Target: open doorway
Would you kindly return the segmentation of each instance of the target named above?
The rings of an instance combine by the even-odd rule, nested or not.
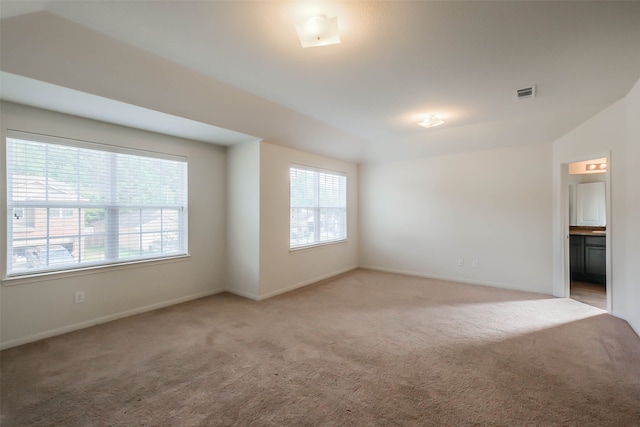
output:
[[[570,163],[567,169],[568,199],[569,207],[568,230],[569,254],[568,297],[604,310],[610,311],[610,285],[607,280],[608,255],[610,238],[607,238],[609,210],[608,180],[610,166],[606,157],[601,157]]]

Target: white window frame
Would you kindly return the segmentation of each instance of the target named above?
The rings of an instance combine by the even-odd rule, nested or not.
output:
[[[290,215],[290,239],[289,250],[293,251],[331,244],[346,242],[348,235],[347,224],[348,220],[347,205],[347,175],[341,172],[313,167],[297,164],[290,164],[289,172],[290,174],[290,207],[289,211]],[[314,185],[313,203],[309,206],[293,206],[293,185],[292,176],[293,170],[298,170],[312,173],[314,178]],[[339,179],[339,196],[340,204],[331,206],[323,204],[320,195],[320,175],[325,174]],[[293,243],[292,232],[300,232],[299,222],[300,218],[296,209],[304,209],[308,215],[311,210],[314,220],[313,230],[306,232],[307,236],[313,235],[312,241]],[[321,227],[322,220],[317,221],[318,218],[322,218],[322,210],[332,210],[339,213],[340,222],[332,224],[339,229],[341,233],[338,237],[331,237],[329,231]],[[298,225],[294,227],[296,223],[297,216]]]
[[[6,185],[6,203],[7,221],[4,225],[6,232],[6,262],[3,274],[3,280],[16,279],[51,273],[70,272],[78,270],[153,261],[188,256],[188,163],[186,157],[109,145],[11,130],[7,130],[6,137],[7,154],[6,159],[7,176]],[[92,203],[79,197],[77,201],[27,201],[13,200],[12,181],[8,175],[14,166],[10,164],[12,157],[9,151],[9,139],[31,141],[40,143],[95,150],[105,153],[111,153],[110,158],[117,158],[118,154],[173,161],[183,164],[184,189],[183,202],[178,205],[172,203],[162,204],[140,204],[136,205],[119,203],[112,200],[100,203]],[[162,224],[159,233],[163,235],[169,232],[178,234],[178,243],[170,242],[171,249],[167,251],[164,243],[160,243],[159,253],[149,255],[121,257],[117,236],[110,240],[111,249],[105,245],[104,259],[84,262],[75,253],[76,263],[62,266],[48,266],[31,269],[13,269],[14,245],[13,232],[14,211],[22,209],[23,213],[37,209],[46,210],[47,224],[51,219],[68,220],[77,215],[79,224],[82,219],[78,215],[82,209],[103,209],[107,212],[105,232],[112,226],[111,237],[120,235],[122,231],[117,228],[117,221],[121,210],[138,210],[142,216],[142,210],[158,210],[161,225],[166,211],[176,212],[178,225],[167,231]],[[47,252],[50,245],[58,245],[53,241],[60,236],[52,236],[47,229],[45,237]],[[87,235],[82,233],[82,227],[78,226],[77,238],[81,239]],[[140,238],[149,232],[139,230]],[[112,186],[116,179],[111,178]]]

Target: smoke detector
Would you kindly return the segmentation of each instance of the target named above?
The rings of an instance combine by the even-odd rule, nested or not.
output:
[[[516,90],[516,99],[522,99],[531,98],[535,97],[536,93],[536,85],[531,85],[531,86],[519,89]]]

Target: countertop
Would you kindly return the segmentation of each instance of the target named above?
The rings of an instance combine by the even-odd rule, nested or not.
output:
[[[596,236],[606,236],[606,227],[594,227],[574,226],[570,226],[570,235]]]

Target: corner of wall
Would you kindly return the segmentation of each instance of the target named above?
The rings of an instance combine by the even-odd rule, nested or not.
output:
[[[227,184],[226,188],[227,210],[227,284],[226,288],[229,292],[252,299],[259,299],[259,282],[260,210],[259,206],[260,196],[260,142],[256,141],[233,145],[227,149]]]

